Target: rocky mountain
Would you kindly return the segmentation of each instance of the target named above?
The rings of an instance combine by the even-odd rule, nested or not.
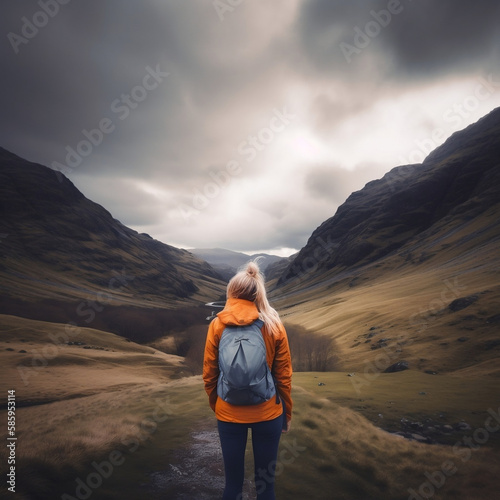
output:
[[[498,330],[500,319],[500,107],[465,129],[454,134],[420,164],[401,166],[392,170],[381,179],[370,182],[361,190],[352,194],[333,216],[315,230],[306,244],[276,280],[269,297],[285,321],[332,340],[327,349],[335,369],[352,372],[355,387],[368,386],[375,377],[394,366],[407,367],[432,374],[450,372],[460,376],[500,376],[500,337]]]
[[[122,224],[101,206],[89,200],[63,175],[44,166],[29,162],[5,150],[0,148],[0,267],[2,312],[8,312],[8,300],[20,300],[26,303],[36,302],[44,299],[73,302],[90,297],[107,297],[109,303],[155,306],[166,308],[186,302],[194,303],[211,299],[223,293],[223,284],[219,275],[211,266],[188,252],[157,241],[145,234],[140,234]]]
[[[294,261],[298,254],[297,252],[287,257],[283,258],[268,265],[265,275],[267,281],[278,280],[287,269],[290,264]]]
[[[243,266],[247,261],[258,259],[260,269],[265,272],[266,276],[268,267],[275,264],[286,260],[284,258],[264,253],[259,253],[251,255],[220,248],[213,248],[209,249],[190,249],[189,251],[195,255],[209,263],[215,269],[227,280],[228,280],[235,274],[239,267]]]
[[[422,164],[407,165],[394,168],[381,179],[369,182],[362,190],[352,193],[332,217],[319,226],[312,234],[306,245],[280,276],[278,285],[283,285],[300,276],[309,279],[328,271],[350,269],[378,261],[392,253],[400,251],[405,245],[416,245],[433,231],[438,231],[438,227],[444,225],[457,228],[462,224],[482,214],[500,202],[500,107],[462,131],[454,133],[445,143],[430,154]],[[474,234],[469,234],[468,239],[474,238]]]

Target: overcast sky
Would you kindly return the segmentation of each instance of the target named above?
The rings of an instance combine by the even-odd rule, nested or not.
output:
[[[444,139],[500,105],[500,3],[496,0],[365,0],[84,0],[1,1],[0,146],[25,158],[62,171],[89,198],[106,207],[121,223],[182,249],[220,247],[252,253],[261,250],[284,255],[302,247],[315,228],[333,214],[349,195],[399,164],[419,162]]]

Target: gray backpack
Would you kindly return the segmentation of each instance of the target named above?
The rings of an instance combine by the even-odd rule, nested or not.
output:
[[[226,326],[222,334],[219,345],[219,366],[220,370],[217,387],[217,395],[228,403],[235,405],[252,405],[261,403],[268,400],[276,394],[278,403],[279,398],[272,375],[266,360],[266,348],[261,329],[264,324],[262,320],[258,319],[251,324],[240,326]]]

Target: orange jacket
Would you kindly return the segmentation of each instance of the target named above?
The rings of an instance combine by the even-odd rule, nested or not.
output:
[[[253,302],[241,299],[228,299],[224,308],[209,325],[205,348],[203,371],[203,378],[210,405],[214,411],[218,420],[229,422],[244,423],[252,423],[274,419],[282,414],[282,406],[276,403],[275,396],[265,402],[255,405],[238,406],[229,404],[217,396],[217,383],[219,374],[218,355],[218,347],[225,325],[241,325],[250,324],[260,316],[258,310]],[[290,353],[287,335],[282,324],[278,333],[269,335],[263,326],[263,337],[266,345],[268,365],[277,382],[278,391],[286,406],[287,420],[291,419],[292,412],[291,385],[292,370]]]

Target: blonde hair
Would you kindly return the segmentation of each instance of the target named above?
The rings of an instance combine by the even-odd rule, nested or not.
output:
[[[229,282],[227,288],[227,298],[237,298],[247,300],[254,302],[260,314],[260,318],[264,321],[267,331],[270,335],[278,331],[281,321],[278,313],[268,302],[263,276],[256,261],[251,261],[246,264],[245,268],[237,273]]]

